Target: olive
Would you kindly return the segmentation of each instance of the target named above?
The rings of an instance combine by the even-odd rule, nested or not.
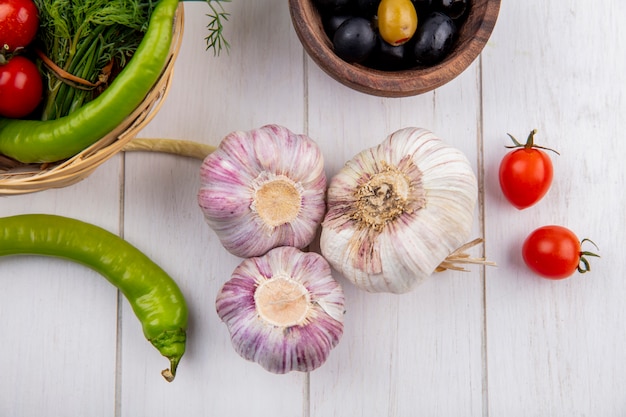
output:
[[[356,16],[348,19],[338,27],[333,37],[333,44],[335,52],[339,57],[348,62],[353,63],[360,63],[366,60],[375,48],[377,36],[368,19]]]
[[[368,18],[372,18],[376,15],[378,6],[381,0],[356,0],[356,11],[360,16]]]
[[[320,10],[333,13],[348,9],[351,6],[352,0],[314,0],[315,4],[317,5]]]
[[[423,15],[431,11],[431,10],[433,6],[433,0],[411,0],[415,7],[417,12],[419,15]]]
[[[378,27],[380,36],[386,41],[392,45],[399,45],[405,43],[414,35],[418,23],[418,19],[415,7],[410,0],[381,0],[378,9]]]
[[[331,14],[323,17],[323,25],[325,32],[329,38],[329,39],[333,39],[335,33],[339,26],[352,16],[351,15],[335,14]]]
[[[457,33],[457,28],[453,20],[448,16],[440,12],[432,12],[427,18],[423,20],[406,51],[410,60],[419,65],[432,65],[441,61],[450,51],[456,39]]]
[[[438,9],[453,19],[458,19],[463,16],[468,9],[468,0],[436,0],[436,4]]]
[[[397,45],[398,46],[391,45],[378,37],[377,43],[375,48],[367,62],[367,65],[372,68],[387,71],[391,71],[405,69],[408,67],[405,58],[405,44]]]

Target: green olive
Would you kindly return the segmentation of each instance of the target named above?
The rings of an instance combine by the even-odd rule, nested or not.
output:
[[[410,40],[416,30],[418,20],[416,11],[413,3],[409,0],[382,0],[379,5],[378,10],[378,23],[380,36],[388,43],[395,46],[403,44]]]

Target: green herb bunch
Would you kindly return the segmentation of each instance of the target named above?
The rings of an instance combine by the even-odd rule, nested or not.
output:
[[[43,54],[48,87],[48,93],[43,105],[41,120],[55,119],[69,114],[97,96],[120,68],[124,67],[138,46],[148,25],[156,0],[35,0],[40,16],[39,42],[40,56]]]

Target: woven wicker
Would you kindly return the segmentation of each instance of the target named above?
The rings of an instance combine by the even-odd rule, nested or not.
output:
[[[51,164],[21,164],[0,156],[0,195],[8,195],[23,194],[41,191],[53,188],[61,188],[77,183],[91,174],[98,167],[120,151],[144,127],[150,122],[160,109],[169,91],[173,75],[174,64],[179,51],[182,40],[184,27],[184,10],[182,1],[178,8],[173,26],[173,38],[170,52],[162,73],[160,77],[139,107],[127,117],[125,121],[114,130],[91,146],[69,159]]]

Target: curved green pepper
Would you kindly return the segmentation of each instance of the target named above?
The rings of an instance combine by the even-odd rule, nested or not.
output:
[[[0,256],[24,254],[44,255],[67,259],[87,266],[100,273],[124,294],[142,325],[144,335],[170,362],[170,369],[163,370],[162,374],[169,383],[174,379],[178,364],[185,351],[188,311],[184,296],[175,282],[166,272],[135,247],[118,236],[94,225],[70,218],[53,215],[39,214],[27,214],[0,218]]]
[[[173,36],[172,26],[179,0],[159,0],[152,13],[147,30],[133,57],[107,89],[95,99],[69,115],[58,119],[44,121],[20,119],[0,119],[0,153],[24,163],[54,162],[68,158],[80,152],[112,131],[126,119],[141,103],[159,78],[168,57]]]

